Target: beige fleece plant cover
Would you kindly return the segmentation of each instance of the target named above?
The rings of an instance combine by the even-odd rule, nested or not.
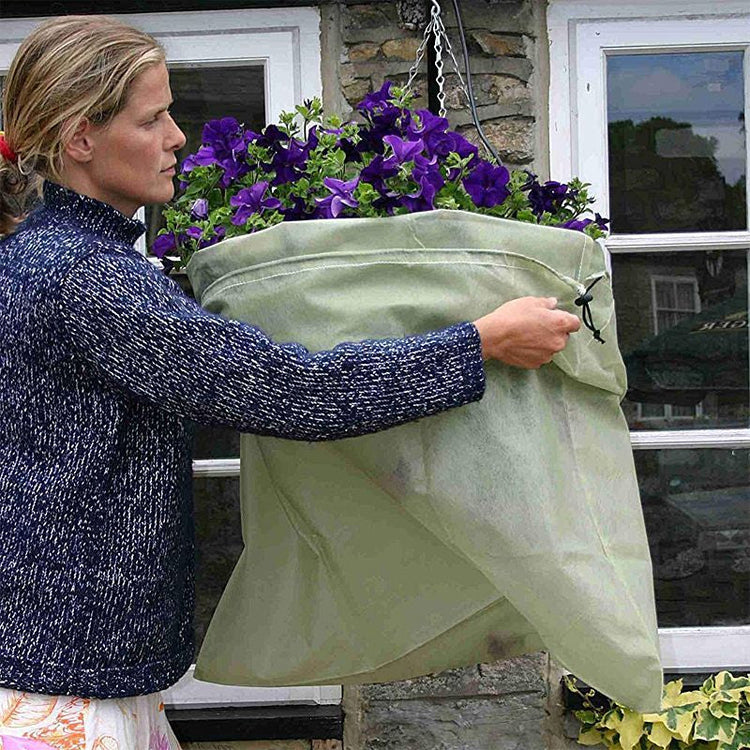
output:
[[[298,341],[314,352],[346,341],[420,333],[478,317],[506,301],[523,295],[556,296],[562,309],[581,314],[573,300],[599,275],[590,312],[606,343],[600,344],[585,327],[572,336],[567,348],[537,372],[488,363],[486,393],[480,402],[373,435],[322,443],[307,443],[243,434],[241,440],[241,502],[244,550],[217,608],[197,661],[196,678],[219,683],[264,686],[390,681],[543,649],[574,674],[611,697],[639,711],[659,711],[662,682],[650,560],[627,426],[619,405],[626,388],[624,367],[617,345],[612,296],[600,246],[581,233],[443,210],[384,219],[321,220],[281,224],[254,235],[224,241],[197,253],[186,268],[198,300],[208,310],[258,325],[277,341]]]

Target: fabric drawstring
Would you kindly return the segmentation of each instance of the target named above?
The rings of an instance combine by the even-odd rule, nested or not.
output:
[[[594,339],[603,344],[605,343],[600,334],[600,329],[595,327],[590,306],[591,301],[593,301],[593,295],[589,292],[594,286],[603,276],[598,276],[575,300],[575,304],[582,308],[582,319],[584,324],[593,334]]]

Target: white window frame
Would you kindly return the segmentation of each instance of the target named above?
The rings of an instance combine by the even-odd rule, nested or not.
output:
[[[606,55],[670,50],[685,51],[745,49],[746,72],[750,63],[750,12],[746,0],[723,0],[717,4],[699,0],[637,0],[626,4],[619,0],[550,0],[547,15],[550,61],[549,124],[550,174],[559,181],[576,176],[592,184],[591,191],[597,198],[595,210],[609,217],[607,144]],[[671,672],[697,672],[723,669],[750,670],[750,625],[737,627],[661,628],[659,632],[664,669]],[[750,250],[750,230],[727,232],[631,235],[611,235],[604,243],[609,254],[642,251],[655,253],[706,250]],[[744,429],[645,431],[630,432],[633,450],[696,448],[750,449],[750,428]],[[746,123],[750,109],[750,87],[745,83]],[[746,173],[750,176],[750,148]]]
[[[265,72],[266,123],[277,122],[282,111],[290,111],[305,100],[322,94],[321,70],[320,13],[316,7],[281,8],[266,9],[127,14],[113,16],[148,32],[164,45],[168,66],[183,67],[198,64],[213,66],[247,64],[263,65]],[[170,706],[186,708],[294,703],[336,704],[341,702],[341,686],[260,688],[218,685],[194,680],[194,664],[185,676],[174,686],[165,692],[165,702]],[[20,43],[44,18],[3,19],[0,28],[0,75],[6,74]],[[194,460],[194,477],[239,477],[240,459]],[[145,255],[145,244],[142,239],[138,247]]]
[[[661,308],[658,306],[657,283],[662,282],[668,282],[672,284],[690,284],[693,290],[693,307],[690,312],[696,314],[701,311],[701,306],[697,279],[693,276],[680,276],[651,274],[650,279],[651,289],[653,331],[656,336],[660,333],[658,323],[658,313]],[[703,412],[701,403],[696,404],[692,415],[678,416],[673,415],[673,404],[664,404],[662,415],[643,415],[643,404],[637,403],[637,417],[639,421],[650,422],[679,420],[683,422],[688,422],[701,416]],[[689,312],[686,310],[674,310],[680,312]]]

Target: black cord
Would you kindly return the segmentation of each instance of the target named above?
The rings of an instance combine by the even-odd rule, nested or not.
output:
[[[593,286],[604,277],[597,277],[574,301],[577,306],[582,307],[582,319],[584,324],[593,334],[594,339],[603,344],[606,342],[601,338],[601,331],[594,325],[590,304],[594,300],[590,290],[594,287]]]
[[[502,165],[502,162],[498,154],[486,137],[479,121],[473,91],[470,66],[469,55],[458,0],[452,0],[457,22],[463,54],[468,97],[471,114],[474,124],[483,143],[488,150],[492,155],[497,165]]]

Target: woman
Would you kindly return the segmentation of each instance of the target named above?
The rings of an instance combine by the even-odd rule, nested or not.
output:
[[[191,620],[193,601],[190,433],[185,420],[298,440],[333,439],[375,431],[480,399],[484,385],[483,358],[531,369],[549,361],[579,326],[577,317],[555,309],[554,299],[526,298],[512,301],[477,321],[406,339],[342,344],[330,351],[311,354],[297,344],[274,344],[257,328],[205,312],[132,248],[144,226],[132,218],[139,206],[171,199],[177,152],[186,139],[169,114],[171,96],[163,49],[148,35],[106,17],[70,17],[45,22],[23,42],[6,79],[3,103],[5,135],[0,138],[0,282],[0,731],[4,747],[100,747],[136,750],[178,747],[165,719],[158,692],[180,679],[193,659]],[[43,204],[18,224],[26,198],[43,178]],[[31,705],[32,723],[16,720]]]

